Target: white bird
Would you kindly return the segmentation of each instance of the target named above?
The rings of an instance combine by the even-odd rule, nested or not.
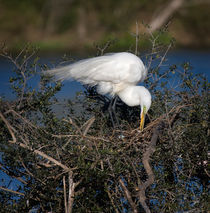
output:
[[[63,67],[59,67],[48,71],[46,73],[52,76],[54,76],[59,80],[70,80],[74,79],[78,81],[83,84],[91,86],[97,86],[97,92],[104,95],[108,93],[112,96],[118,95],[123,102],[129,106],[141,106],[141,115],[140,130],[143,130],[145,118],[145,116],[151,105],[151,94],[145,87],[136,85],[144,80],[147,74],[147,70],[143,63],[141,59],[135,55],[127,52],[122,52],[120,53],[112,53],[101,56],[85,59],[81,60],[69,65]]]

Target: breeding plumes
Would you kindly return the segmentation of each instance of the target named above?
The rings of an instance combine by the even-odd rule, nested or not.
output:
[[[57,80],[76,80],[83,84],[91,86],[96,86],[98,93],[103,94],[109,94],[112,96],[119,96],[122,101],[129,106],[141,106],[141,115],[140,130],[143,130],[144,124],[145,116],[151,105],[151,94],[145,87],[136,85],[144,80],[147,74],[147,70],[140,58],[133,54],[125,52],[120,53],[115,53],[107,54],[103,56],[85,59],[63,67],[59,67],[48,71],[46,73],[52,76],[55,76]]]

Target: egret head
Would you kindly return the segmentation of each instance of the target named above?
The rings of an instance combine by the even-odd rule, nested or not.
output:
[[[125,103],[129,106],[141,106],[141,113],[140,130],[142,131],[144,127],[144,123],[146,114],[148,111],[151,105],[151,96],[150,92],[144,87],[142,86],[131,86],[127,87],[118,93],[118,95],[124,103]]]

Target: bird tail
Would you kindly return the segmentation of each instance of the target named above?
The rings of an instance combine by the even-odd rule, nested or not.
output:
[[[60,81],[66,80],[70,80],[74,79],[84,84],[88,84],[92,86],[96,85],[97,83],[94,79],[94,78],[96,71],[100,70],[100,67],[103,66],[104,63],[107,63],[107,61],[106,57],[102,56],[101,57],[97,57],[88,59],[84,59],[66,66],[60,67],[45,71],[44,74],[51,76],[55,76],[56,80],[62,80]]]
[[[56,80],[60,80],[63,81],[67,79],[69,80],[72,79],[71,70],[71,65],[67,65],[69,66],[58,67],[50,70],[44,71],[45,76],[46,75],[55,77]]]

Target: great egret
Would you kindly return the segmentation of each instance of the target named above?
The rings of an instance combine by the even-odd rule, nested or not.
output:
[[[46,73],[52,76],[55,76],[58,80],[62,80],[74,79],[78,81],[83,84],[86,84],[92,86],[97,86],[98,93],[102,94],[106,94],[108,93],[112,96],[118,95],[123,102],[129,106],[141,106],[141,115],[140,130],[143,130],[145,118],[145,116],[151,105],[151,94],[145,87],[136,85],[144,80],[147,74],[147,70],[144,65],[141,59],[135,55],[127,52],[122,52],[120,53],[113,53],[91,58],[81,60],[69,65],[49,70]]]

